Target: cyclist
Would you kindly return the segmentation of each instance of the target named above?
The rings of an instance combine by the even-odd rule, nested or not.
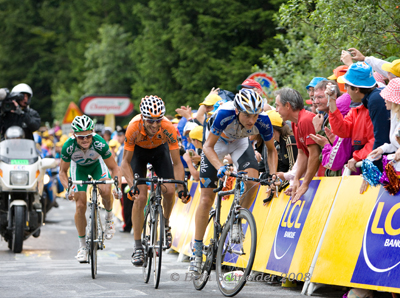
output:
[[[64,143],[61,151],[60,180],[66,190],[68,187],[68,181],[67,172],[70,167],[70,177],[74,180],[87,180],[90,174],[94,180],[106,180],[111,178],[109,171],[110,170],[113,177],[117,176],[120,184],[121,180],[120,169],[113,158],[108,146],[104,139],[93,131],[93,121],[88,116],[84,115],[75,117],[71,125],[74,134]],[[78,232],[79,240],[79,249],[76,257],[79,262],[83,263],[87,262],[88,256],[88,252],[85,241],[86,219],[86,193],[87,185],[73,185],[70,190],[66,194],[66,198],[76,201],[75,224]],[[106,210],[105,223],[105,239],[109,240],[113,237],[115,230],[112,211],[113,199],[111,196],[111,185],[99,185],[100,192],[103,204]]]
[[[150,95],[142,98],[140,105],[140,114],[134,117],[128,125],[126,133],[123,158],[121,165],[122,174],[126,179],[130,189],[128,196],[134,203],[132,209],[132,225],[134,234],[135,248],[131,261],[134,266],[143,266],[144,253],[141,241],[141,235],[144,219],[144,211],[147,201],[147,185],[143,183],[137,186],[138,191],[136,194],[133,188],[134,173],[143,178],[146,178],[147,163],[151,163],[158,177],[169,179],[175,179],[184,180],[184,169],[180,158],[179,147],[177,137],[177,131],[173,125],[168,119],[164,117],[165,111],[164,101],[157,96]],[[174,202],[175,187],[174,184],[165,184],[165,190],[163,204],[165,223],[165,235],[167,242],[167,246],[171,247],[172,239],[171,229],[169,225],[169,219]],[[183,186],[179,185],[179,190],[178,195],[185,204],[190,200],[190,195],[184,193]]]
[[[229,174],[229,167],[223,164],[223,159],[225,155],[230,154],[235,165],[239,171],[246,171],[250,177],[258,177],[258,163],[255,157],[254,151],[248,137],[252,135],[260,134],[267,148],[268,154],[268,162],[270,173],[275,173],[277,168],[277,152],[274,145],[272,124],[266,112],[262,112],[264,102],[261,96],[252,89],[241,89],[234,99],[221,105],[218,109],[211,117],[206,126],[206,140],[203,146],[203,153],[201,154],[200,177],[201,192],[200,201],[195,217],[195,241],[189,271],[198,277],[201,273],[202,251],[204,234],[207,227],[209,212],[214,202],[215,196],[213,189],[217,187],[218,178],[223,178],[225,174]],[[254,182],[247,181],[246,186],[247,192],[244,197],[241,206],[248,209],[254,200],[257,189]],[[239,224],[234,224],[232,232],[233,238],[240,238],[240,228]]]

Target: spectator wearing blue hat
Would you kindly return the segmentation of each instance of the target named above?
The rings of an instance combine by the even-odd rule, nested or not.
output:
[[[310,105],[311,105],[311,111],[316,114],[317,113],[316,108],[317,110],[317,106],[314,102],[314,94],[315,88],[318,83],[322,81],[327,81],[327,79],[322,77],[314,77],[306,87],[308,95],[310,96],[310,100],[306,100],[306,103]]]
[[[385,143],[389,143],[390,120],[390,113],[386,108],[384,99],[380,95],[382,88],[376,88],[377,84],[373,74],[371,66],[364,62],[358,62],[351,65],[345,75],[338,78],[338,83],[345,83],[345,87],[353,102],[362,102],[363,108],[364,106],[367,110],[373,125],[373,132],[374,138],[373,149],[377,148]],[[336,95],[331,96],[332,100],[330,102],[330,112],[329,116],[330,122],[335,134],[343,138],[351,136],[344,132],[344,126],[337,125],[344,122],[343,117],[336,107]],[[356,171],[355,165],[358,160],[352,158],[348,164],[348,168],[352,171]],[[361,139],[357,140],[353,139],[353,147],[358,145],[354,142],[359,142],[363,143]],[[382,163],[379,162],[375,164],[382,170]],[[365,158],[363,153],[361,159]],[[346,120],[349,115],[344,119]]]

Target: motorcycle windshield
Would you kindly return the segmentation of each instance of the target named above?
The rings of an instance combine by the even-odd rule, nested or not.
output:
[[[27,165],[32,164],[38,161],[38,154],[36,150],[36,146],[34,140],[20,139],[8,139],[10,140],[5,140],[0,143],[0,160],[5,163],[9,164],[20,165]]]

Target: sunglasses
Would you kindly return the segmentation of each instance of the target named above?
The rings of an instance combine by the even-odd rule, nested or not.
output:
[[[93,133],[89,133],[91,134],[83,135],[75,135],[76,138],[80,140],[84,140],[85,138],[90,139],[93,137]]]
[[[144,118],[144,120],[150,124],[151,124],[158,123],[156,124],[162,123],[160,122],[164,119],[160,118],[162,119],[152,119]]]

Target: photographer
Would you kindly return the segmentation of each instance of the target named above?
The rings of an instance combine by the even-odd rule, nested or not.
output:
[[[2,93],[0,97],[0,129],[1,139],[3,139],[6,130],[11,126],[19,126],[24,130],[26,139],[34,140],[33,136],[33,132],[39,129],[41,123],[41,119],[37,111],[29,107],[30,101],[33,95],[32,89],[26,84],[22,83],[15,86],[10,93],[6,89],[2,89]]]

